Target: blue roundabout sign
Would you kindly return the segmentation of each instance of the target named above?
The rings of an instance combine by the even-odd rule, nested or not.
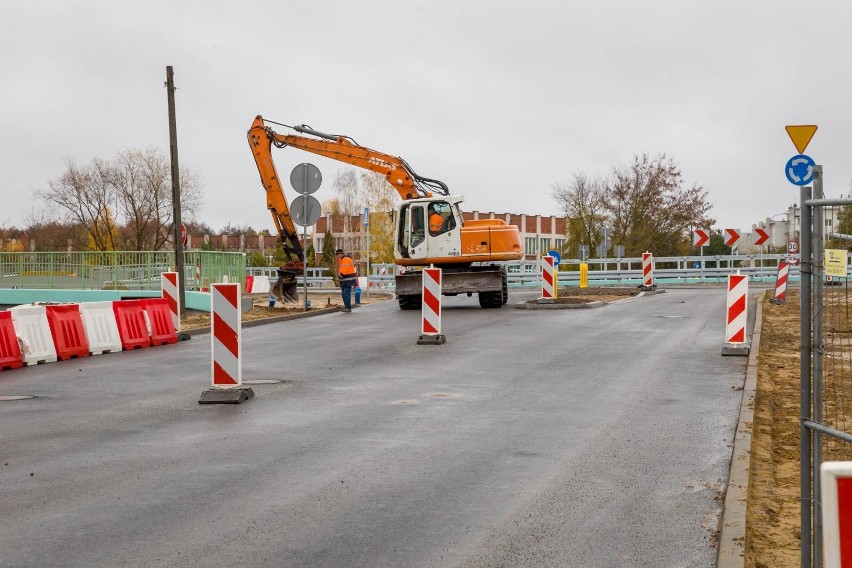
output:
[[[815,164],[814,160],[810,157],[806,155],[801,154],[792,157],[787,163],[785,167],[785,173],[788,180],[793,184],[799,186],[807,185],[813,181],[813,175]]]

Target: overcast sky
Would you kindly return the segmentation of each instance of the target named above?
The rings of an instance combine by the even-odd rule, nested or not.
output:
[[[274,229],[245,133],[256,115],[288,124],[308,124],[318,130],[351,136],[362,145],[405,158],[420,175],[440,179],[465,198],[464,210],[558,215],[558,205],[549,195],[553,182],[569,180],[573,173],[606,174],[639,153],[668,153],[682,169],[686,183],[706,188],[718,227],[748,230],[760,219],[780,213],[798,199],[798,189],[785,179],[784,164],[797,152],[783,128],[790,123],[820,126],[806,153],[824,166],[827,196],[847,195],[852,177],[852,1],[598,0],[312,1],[24,1],[0,0],[0,90],[0,226],[22,226],[33,208],[45,207],[31,195],[62,173],[66,158],[85,165],[93,158],[113,159],[120,149],[157,146],[168,156],[166,65],[174,66],[180,163],[203,175],[204,206],[199,218],[218,231],[227,224]],[[319,165],[325,180],[315,197],[328,200],[338,164],[291,148],[273,154],[282,177],[305,160]]]

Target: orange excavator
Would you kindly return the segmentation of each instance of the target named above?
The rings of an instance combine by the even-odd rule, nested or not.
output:
[[[323,133],[304,125],[289,126],[256,116],[248,132],[248,138],[267,196],[267,207],[271,213],[283,247],[289,258],[279,269],[279,280],[273,289],[278,297],[289,300],[296,296],[296,277],[303,272],[303,250],[272,157],[271,147],[290,147],[330,158],[381,174],[397,190],[403,201],[395,215],[395,263],[402,267],[395,277],[396,294],[401,309],[421,309],[421,274],[417,267],[433,266],[442,268],[442,295],[477,294],[482,308],[499,308],[507,302],[508,296],[506,269],[494,262],[520,260],[523,254],[518,227],[499,219],[464,220],[458,206],[464,197],[450,194],[447,185],[440,181],[419,176],[404,159],[358,145],[351,137]],[[270,123],[292,130],[300,134],[279,134],[273,130]]]

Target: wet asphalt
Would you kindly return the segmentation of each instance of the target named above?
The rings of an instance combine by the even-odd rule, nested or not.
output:
[[[444,346],[417,345],[420,313],[398,311],[395,302],[242,330],[243,379],[281,381],[250,385],[256,397],[240,405],[198,405],[199,396],[210,385],[210,334],[178,344],[67,361],[0,373],[0,395],[35,394],[35,399],[0,403],[0,567],[73,566],[216,566],[709,567],[715,562],[715,538],[745,375],[746,357],[722,357],[725,294],[722,288],[682,289],[585,310],[480,310],[475,298],[444,298]],[[533,296],[513,293],[509,303]]]

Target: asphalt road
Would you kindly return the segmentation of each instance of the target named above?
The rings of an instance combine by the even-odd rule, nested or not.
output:
[[[252,386],[257,397],[239,405],[198,405],[197,400],[210,381],[210,335],[174,345],[68,361],[0,373],[0,394],[33,394],[37,399],[0,403],[0,567],[84,566],[243,566],[680,567],[713,567],[716,550],[713,535],[720,515],[747,358],[720,356],[724,332],[724,289],[677,289],[587,310],[480,310],[475,298],[446,298],[443,323],[446,345],[418,347],[419,312],[399,312],[394,301],[366,306],[354,311],[243,329],[243,380],[276,379],[284,383]]]

